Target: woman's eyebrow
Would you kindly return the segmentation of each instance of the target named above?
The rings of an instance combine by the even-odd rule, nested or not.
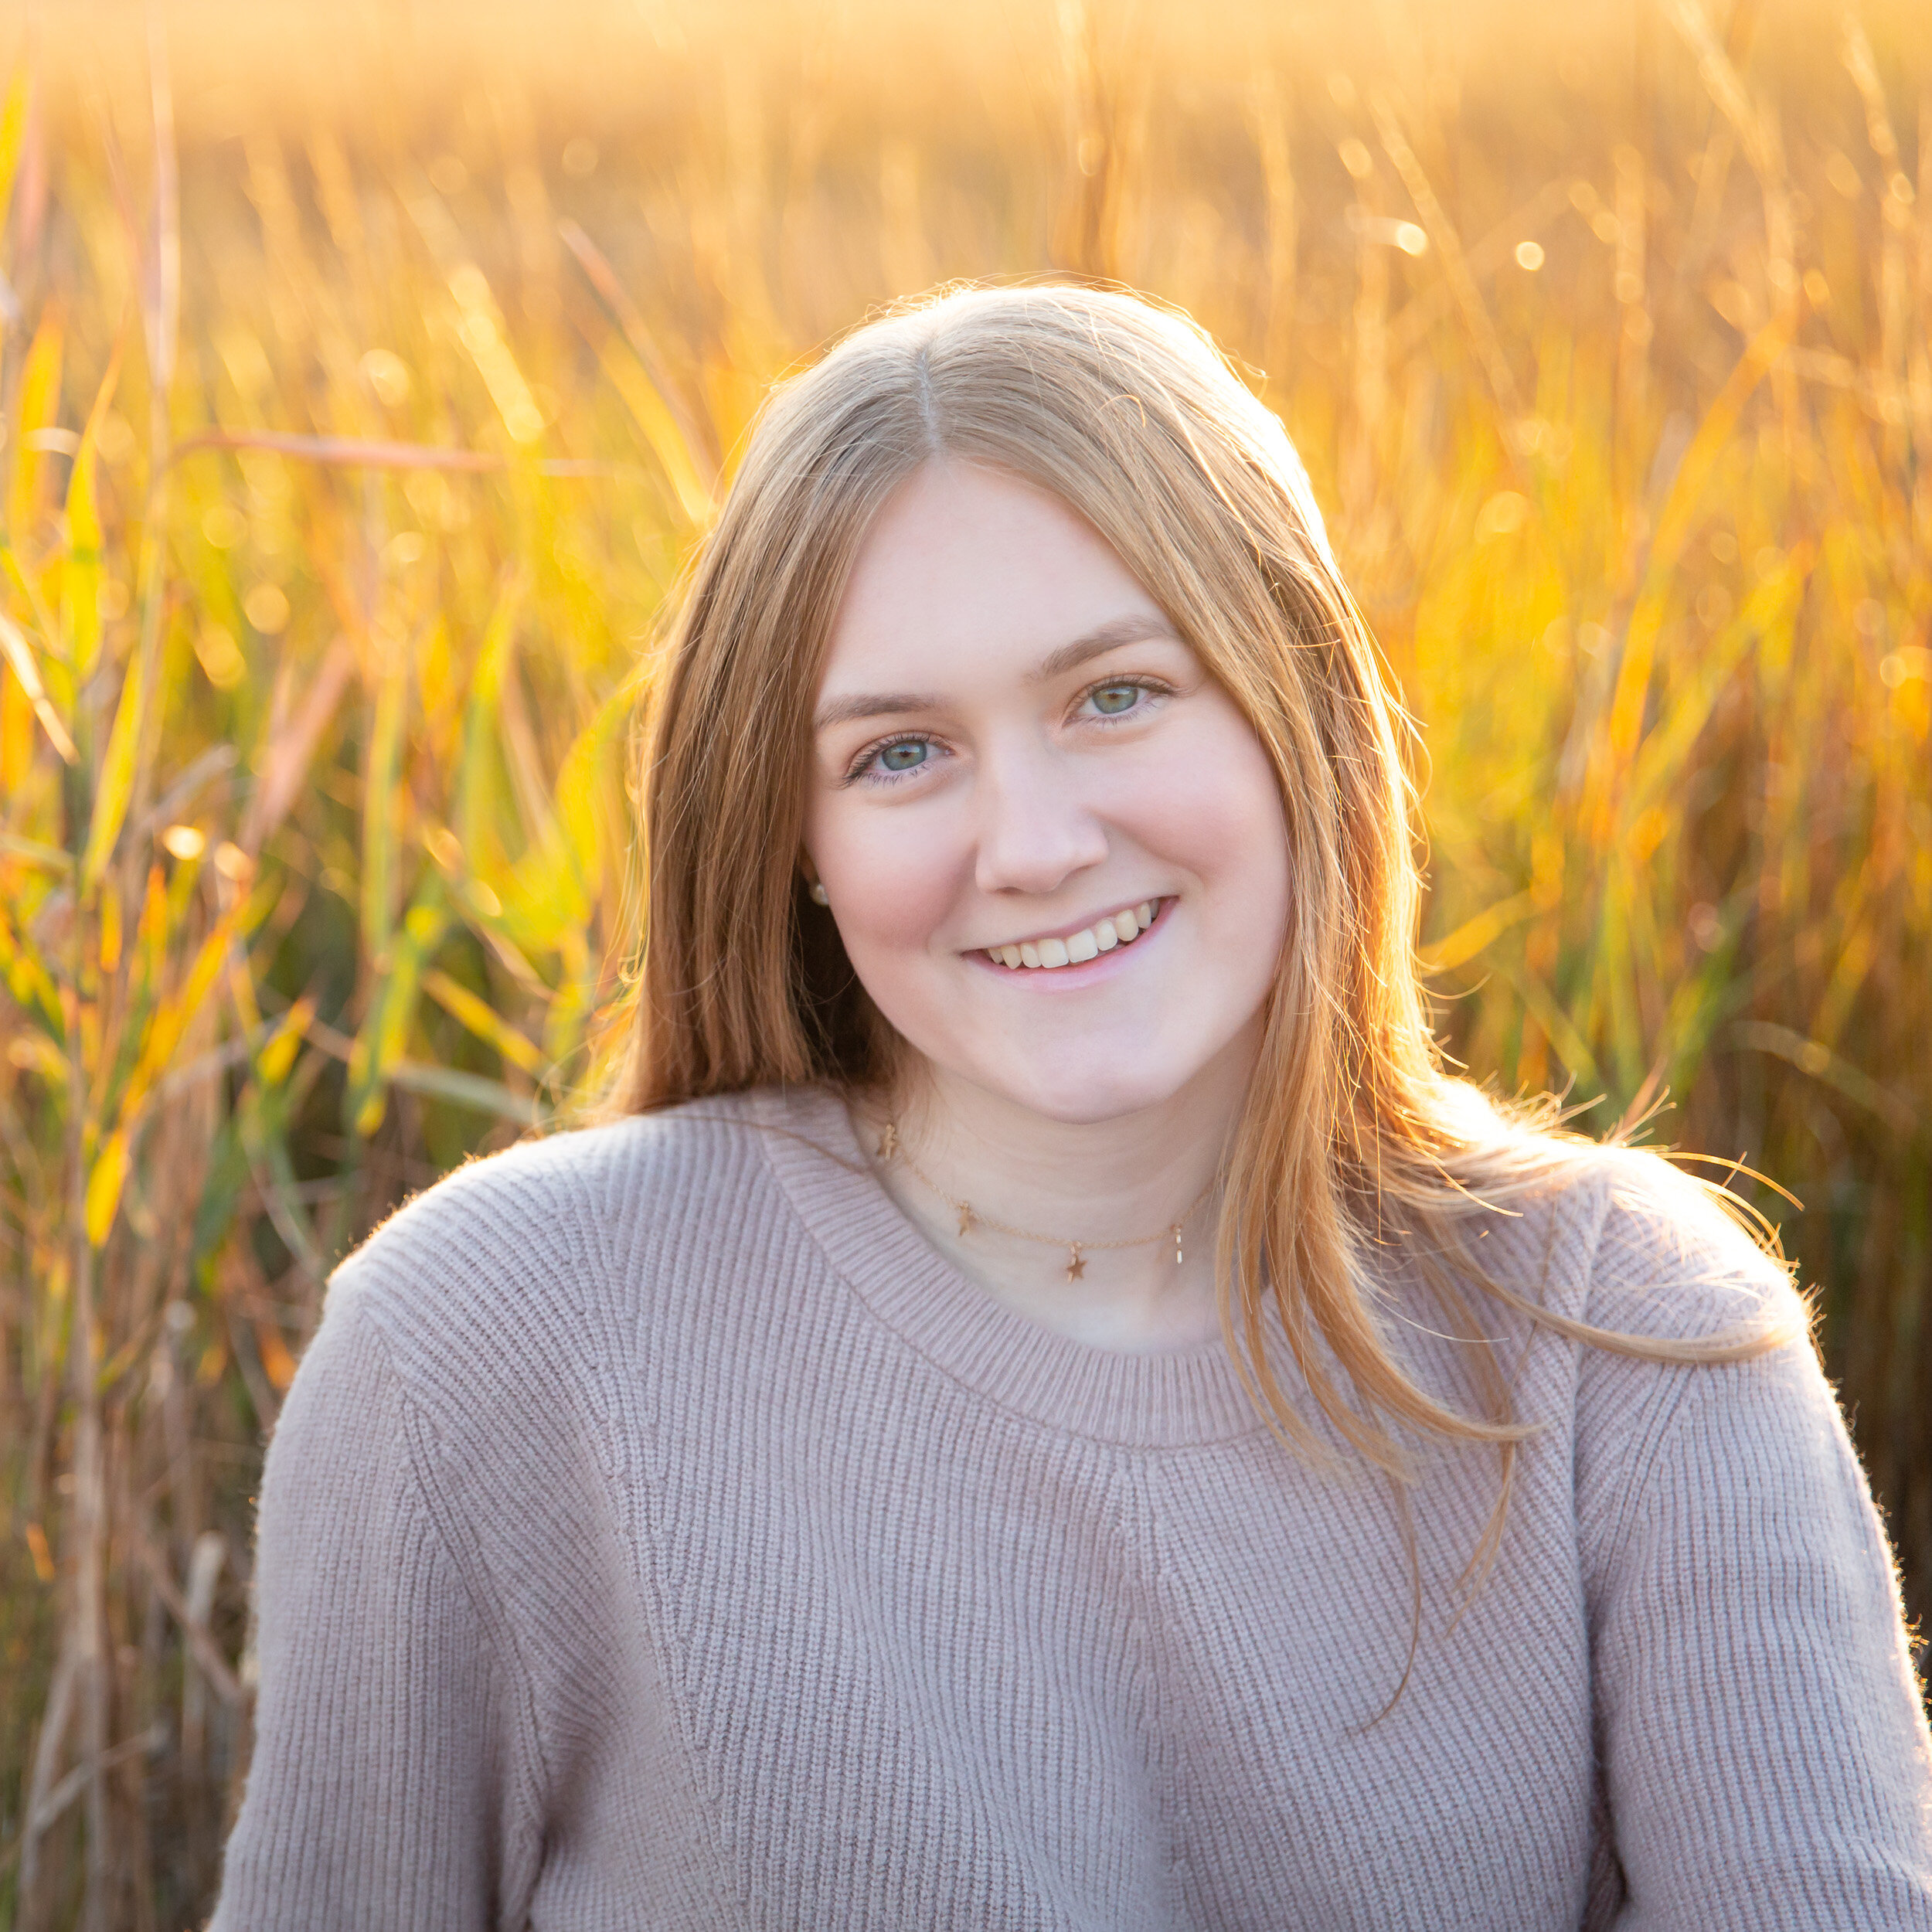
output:
[[[878,694],[859,694],[831,701],[818,713],[812,721],[815,732],[837,724],[880,716],[941,709],[944,700],[931,694],[900,692]]]
[[[1155,640],[1182,642],[1166,619],[1153,614],[1137,614],[1107,621],[1049,654],[1029,676],[1033,682],[1046,682],[1073,668],[1091,658],[1128,644]]]
[[[1134,614],[1107,621],[1051,652],[1028,675],[1029,682],[1043,683],[1094,658],[1128,644],[1155,640],[1181,641],[1165,619],[1153,614]],[[945,699],[934,694],[903,692],[863,693],[832,699],[814,716],[813,730],[872,717],[943,709]]]

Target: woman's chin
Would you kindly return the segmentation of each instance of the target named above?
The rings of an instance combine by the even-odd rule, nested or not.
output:
[[[1131,1116],[1164,1105],[1187,1084],[1190,1068],[1164,1070],[1131,1063],[1123,1054],[1070,1054],[1048,1066],[1001,1064],[956,1067],[954,1074],[1016,1110],[1061,1125],[1096,1125]]]

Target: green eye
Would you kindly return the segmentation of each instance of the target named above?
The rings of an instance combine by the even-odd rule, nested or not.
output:
[[[887,770],[899,772],[915,769],[927,760],[930,748],[924,741],[911,740],[897,743],[886,747],[879,755],[879,764]]]
[[[1097,708],[1103,715],[1118,715],[1133,707],[1141,695],[1140,687],[1131,685],[1121,685],[1100,688],[1092,695]]]

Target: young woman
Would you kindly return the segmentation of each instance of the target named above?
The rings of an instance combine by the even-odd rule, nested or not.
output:
[[[468,1166],[398,1213],[339,1273],[270,1451],[260,1518],[259,1745],[227,1866],[219,1928],[1225,1928],[1932,1927],[1928,1747],[1886,1542],[1786,1274],[1661,1158],[1558,1138],[1445,1074],[1430,1040],[1410,944],[1418,891],[1390,698],[1284,432],[1189,324],[1121,294],[972,290],[863,328],[772,401],[690,584],[645,757],[649,926],[624,1117]]]

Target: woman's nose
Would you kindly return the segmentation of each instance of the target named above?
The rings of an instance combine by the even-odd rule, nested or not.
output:
[[[1042,747],[1009,749],[983,760],[977,786],[978,844],[975,882],[983,893],[1049,893],[1074,874],[1105,859],[1108,849],[1104,824],[1081,794],[1076,771]]]

